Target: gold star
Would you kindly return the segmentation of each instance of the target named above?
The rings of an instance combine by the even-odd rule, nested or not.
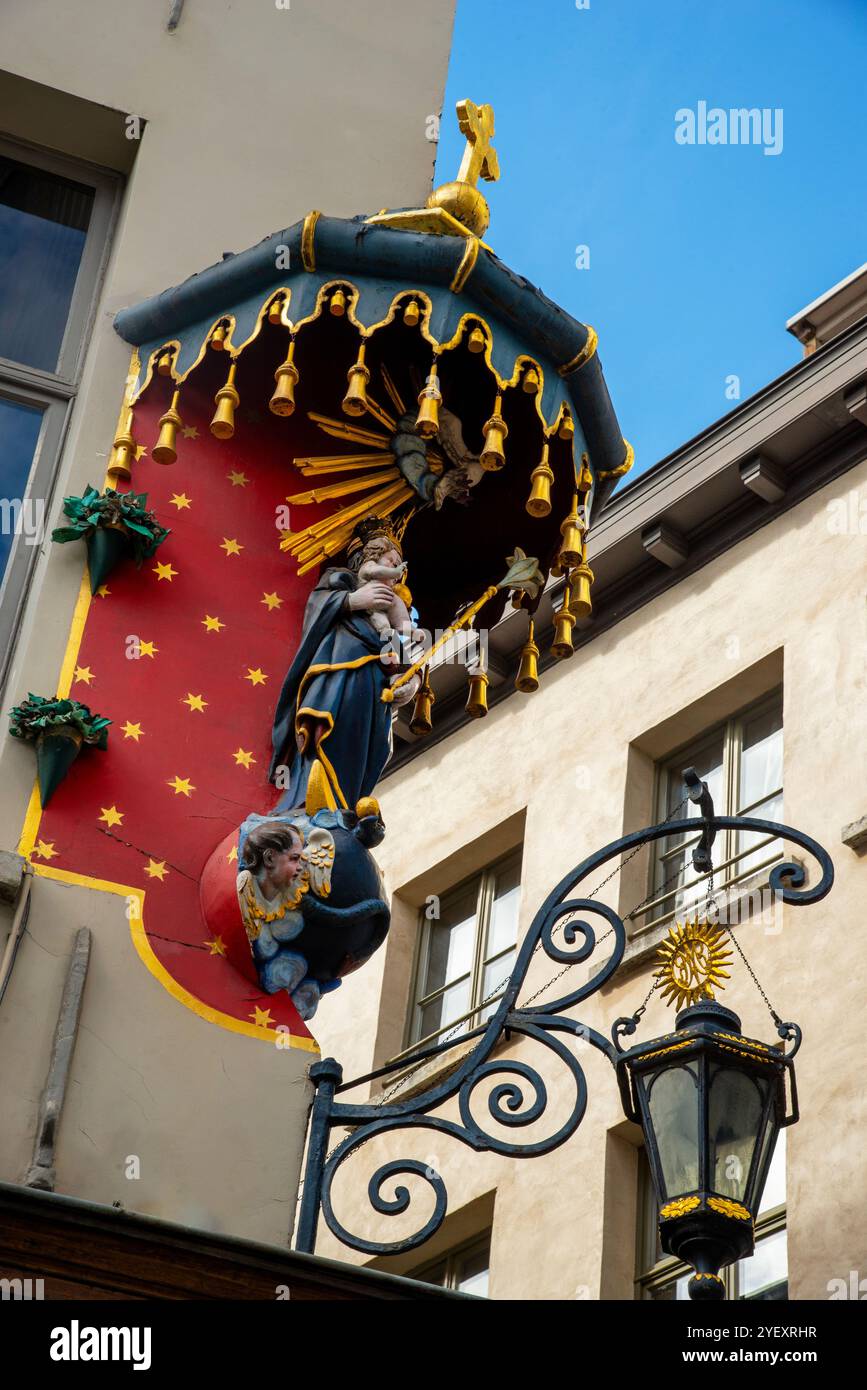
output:
[[[263,594],[261,602],[265,604],[269,610],[279,609],[283,601],[275,592]]]
[[[176,795],[181,794],[189,797],[196,788],[191,784],[189,778],[181,778],[176,774],[173,779],[169,779],[167,784],[172,787]]]
[[[216,617],[206,615],[202,621],[202,622],[208,632],[219,632],[225,625]]]
[[[248,667],[248,675],[244,678],[251,682],[254,686],[264,684],[268,678],[267,674],[262,672],[259,668],[253,669]]]
[[[241,551],[244,547],[238,543],[236,539],[232,538],[224,538],[220,548],[223,548],[227,556],[240,555]]]
[[[153,879],[158,879],[163,882],[168,872],[165,861],[155,861],[149,857],[149,861],[144,871],[147,876]]]
[[[178,572],[174,569],[170,563],[163,563],[157,562],[152,571],[157,574],[160,581],[165,579],[171,582]]]
[[[159,650],[154,644],[152,640],[148,641],[142,640],[139,644],[139,652],[140,656],[146,656],[153,658]]]
[[[228,862],[237,861],[238,856],[237,851],[237,847],[233,846],[230,851],[226,857]]]
[[[207,946],[208,944],[211,956],[226,956],[226,950],[224,942],[220,936],[204,941]]]
[[[196,695],[189,693],[181,702],[187,704],[191,711],[195,711],[204,712],[206,705],[210,702],[206,702],[201,695]]]
[[[147,448],[143,445],[137,445],[135,452],[135,461],[138,462],[147,454]]]
[[[239,747],[239,749],[233,755],[237,765],[242,766],[248,770],[253,762],[257,761],[252,755],[252,753],[246,751]]]
[[[143,730],[140,723],[134,723],[127,721],[122,727],[122,731],[125,738],[130,738],[137,742],[143,734]]]
[[[32,857],[38,856],[43,858],[49,860],[56,856],[56,852],[54,848],[54,842],[49,842],[39,839],[35,847],[32,852]]]
[[[185,493],[180,494],[174,494],[170,499],[170,504],[175,505],[178,510],[189,509],[191,504],[191,499],[188,498]]]
[[[254,1006],[254,1013],[249,1015],[257,1026],[268,1027],[273,1025],[273,1021],[270,1015],[270,1009],[261,1010],[258,1006]]]
[[[74,673],[74,681],[80,681],[88,685],[94,680],[94,675],[89,667],[76,666]]]
[[[184,426],[182,429],[182,434],[185,439],[197,439],[199,433],[197,427],[193,426]]]
[[[97,596],[101,597],[105,597],[110,595],[111,591],[106,584],[104,584],[99,586],[96,592]]]
[[[118,811],[114,805],[109,808],[101,808],[101,814],[98,821],[104,821],[109,828],[122,824],[124,813]]]
[[[244,487],[250,481],[242,471],[230,471],[227,477],[231,482],[233,487],[238,486]]]

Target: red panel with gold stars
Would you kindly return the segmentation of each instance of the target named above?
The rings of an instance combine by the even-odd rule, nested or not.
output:
[[[321,449],[321,435],[303,417],[283,419],[239,408],[233,440],[217,441],[209,432],[213,401],[191,382],[182,390],[176,464],[162,467],[149,457],[165,402],[151,392],[135,408],[138,456],[129,488],[142,493],[171,534],[140,570],[125,559],[91,599],[86,572],[57,694],[69,694],[112,720],[107,752],[84,748],[43,813],[35,789],[20,849],[48,876],[83,881],[126,896],[133,941],[147,966],[176,997],[213,1023],[274,1041],[276,1028],[299,1046],[316,1046],[286,994],[267,995],[227,960],[223,941],[206,930],[199,905],[199,882],[205,862],[229,834],[228,863],[236,858],[235,831],[250,812],[267,812],[278,796],[267,780],[273,710],[301,630],[304,605],[315,574],[300,579],[279,546],[286,497],[298,483],[291,457]],[[317,514],[306,507],[304,525]]]

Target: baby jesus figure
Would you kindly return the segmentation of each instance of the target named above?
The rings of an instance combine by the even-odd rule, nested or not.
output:
[[[386,584],[393,591],[393,600],[387,609],[367,612],[368,619],[385,644],[392,643],[382,654],[383,665],[400,665],[399,644],[402,639],[411,640],[416,636],[407,604],[409,593],[403,581],[407,570],[407,562],[400,562],[395,550],[391,549],[379,557],[365,560],[358,571],[359,585],[374,581]],[[385,564],[388,559],[396,560],[395,564]]]

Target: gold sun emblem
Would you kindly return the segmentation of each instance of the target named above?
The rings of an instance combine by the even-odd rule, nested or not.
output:
[[[659,949],[658,958],[661,963],[654,975],[666,1003],[675,1002],[678,1009],[691,1006],[700,1000],[714,998],[714,988],[725,988],[723,981],[729,979],[729,971],[724,968],[730,964],[732,953],[723,943],[724,937],[720,929],[697,917],[673,926]]]

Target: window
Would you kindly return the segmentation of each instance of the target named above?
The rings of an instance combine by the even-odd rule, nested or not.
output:
[[[409,1276],[424,1282],[435,1284],[448,1289],[484,1297],[488,1297],[490,1260],[490,1231],[485,1236],[450,1252],[434,1263],[423,1267]]]
[[[427,915],[436,910],[436,899],[424,910],[409,1040],[410,1044],[439,1042],[447,1031],[456,1037],[485,1021],[492,1013],[515,964],[520,890],[520,853],[501,861],[440,899],[437,917]]]
[[[0,140],[0,458],[3,462],[0,507],[0,686],[5,678],[11,648],[38,549],[44,539],[44,525],[65,428],[78,383],[81,363],[106,253],[119,185],[117,177],[66,159]]]
[[[785,1214],[786,1180],[786,1135],[784,1130],[779,1133],[755,1226],[755,1249],[753,1255],[723,1269],[721,1275],[726,1284],[727,1299],[784,1300],[788,1298]],[[658,1233],[657,1206],[646,1155],[642,1148],[639,1155],[638,1231],[636,1298],[657,1300],[688,1300],[687,1284],[692,1271],[687,1265],[662,1252]]]
[[[782,694],[781,690],[713,730],[672,757],[658,769],[657,819],[699,817],[699,806],[690,800],[677,812],[684,793],[682,771],[692,765],[710,789],[717,815],[747,815],[766,820],[781,820],[783,804],[783,747]],[[707,875],[697,875],[692,864],[692,848],[699,837],[680,834],[657,840],[651,888],[653,897],[646,914],[647,923],[664,923],[704,901],[707,890]],[[713,849],[716,889],[731,887],[764,870],[782,857],[782,841],[761,833],[718,832]]]

